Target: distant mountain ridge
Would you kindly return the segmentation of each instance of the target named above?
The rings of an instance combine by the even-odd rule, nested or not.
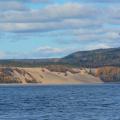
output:
[[[93,68],[107,66],[115,66],[120,67],[120,47],[118,48],[101,49],[100,49],[88,51],[80,51],[76,52],[64,57],[65,58],[61,58],[45,59],[18,59],[4,60],[0,60],[0,65],[3,66],[11,66],[24,67],[28,66],[26,67],[38,67],[50,65],[67,65],[77,67]]]

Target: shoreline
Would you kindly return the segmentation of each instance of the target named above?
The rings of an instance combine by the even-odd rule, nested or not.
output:
[[[78,84],[41,84],[37,83],[25,84],[14,84],[16,83],[12,84],[0,84],[0,86],[86,86],[90,85],[88,86],[101,85],[112,85],[117,84],[118,86],[120,82],[118,83],[119,82],[115,83],[117,82],[112,82],[110,83],[84,83],[80,84],[82,83]]]

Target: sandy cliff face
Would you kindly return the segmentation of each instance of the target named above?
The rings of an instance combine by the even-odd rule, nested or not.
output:
[[[98,77],[105,82],[120,82],[120,67],[110,67],[106,66],[106,67],[97,68],[95,74],[96,77]]]
[[[82,69],[65,69],[61,68],[57,70],[54,70],[51,66],[51,69],[45,68],[0,68],[0,83],[20,83],[24,84],[31,83],[50,84],[77,84],[82,83],[102,83],[102,79],[101,81],[98,77],[94,77],[94,76],[89,74],[86,70]]]

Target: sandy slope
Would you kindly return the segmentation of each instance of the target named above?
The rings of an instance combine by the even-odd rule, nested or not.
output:
[[[59,72],[52,72],[45,68],[19,68],[24,70],[26,71],[33,76],[38,83],[45,84],[71,84],[86,83],[100,83],[102,82],[99,78],[93,77],[95,76],[90,75],[83,70],[82,70],[78,73],[73,74],[69,72],[65,73]]]
[[[79,69],[75,70],[79,72],[75,73],[72,73],[68,71],[66,72],[53,72],[45,68],[0,68],[0,77],[1,83],[22,83],[24,84],[29,83],[33,83],[50,84],[77,84],[82,83],[80,84],[85,83],[102,83],[102,81],[98,78],[91,75],[86,72],[86,70],[81,70]]]

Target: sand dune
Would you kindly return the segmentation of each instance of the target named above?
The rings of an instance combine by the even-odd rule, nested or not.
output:
[[[3,74],[4,76],[4,80],[3,78],[2,83],[7,83],[5,82],[10,83],[20,83],[24,84],[31,83],[50,84],[75,84],[92,83],[102,83],[102,81],[98,78],[91,75],[86,72],[86,70],[82,70],[78,69],[77,71],[80,71],[76,73],[72,73],[68,71],[66,72],[54,72],[49,70],[45,68],[2,68],[0,71],[0,77],[1,79]]]

